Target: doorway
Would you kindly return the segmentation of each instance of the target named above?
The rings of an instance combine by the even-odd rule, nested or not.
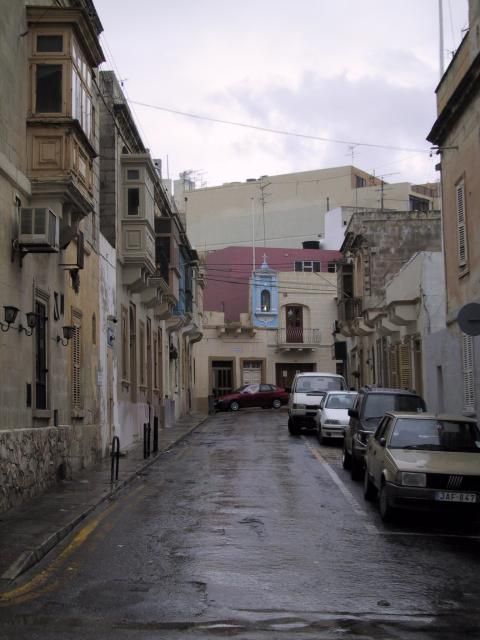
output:
[[[289,343],[303,343],[303,310],[302,306],[286,306],[286,341]]]
[[[217,361],[213,360],[212,363],[212,394],[216,397],[224,395],[233,391],[233,361],[222,361],[224,360]]]
[[[276,385],[290,391],[295,374],[302,372],[311,372],[315,371],[315,363],[276,363]]]

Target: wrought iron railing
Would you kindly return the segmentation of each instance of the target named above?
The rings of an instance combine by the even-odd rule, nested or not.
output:
[[[321,336],[320,329],[310,329],[298,327],[291,327],[277,330],[277,344],[321,344]]]

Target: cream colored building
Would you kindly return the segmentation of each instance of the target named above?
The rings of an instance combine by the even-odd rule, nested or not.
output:
[[[431,392],[436,398],[440,408],[447,411],[478,415],[480,391],[480,342],[475,330],[480,320],[480,313],[476,311],[469,315],[474,321],[469,328],[461,327],[458,320],[460,311],[469,303],[480,303],[480,177],[478,169],[480,165],[480,151],[478,141],[478,115],[480,107],[479,82],[480,56],[480,5],[477,0],[469,0],[469,29],[449,65],[436,90],[437,104],[437,118],[427,139],[438,148],[442,190],[442,211],[446,285],[446,329],[438,335],[437,344],[432,344],[431,355],[435,373],[430,382]]]
[[[225,313],[205,310],[203,322],[204,338],[195,346],[196,376],[195,393],[201,408],[208,408],[208,397],[221,395],[248,382],[265,382],[289,388],[294,375],[298,371],[322,371],[337,372],[336,363],[332,358],[332,329],[336,315],[336,273],[283,272],[278,271],[276,275],[278,286],[278,306],[273,307],[269,315],[276,320],[277,328],[263,328],[258,321],[263,312],[256,313],[251,304],[249,310],[240,314],[239,321],[225,321]],[[294,326],[289,320],[291,310],[301,321]],[[248,285],[252,291],[252,280]]]
[[[389,184],[353,165],[333,168],[271,176],[196,189],[193,181],[184,178],[175,182],[175,200],[180,211],[185,211],[189,236],[197,251],[214,250],[233,245],[250,246],[255,240],[256,246],[277,247],[301,247],[304,241],[319,240],[321,248],[325,232],[324,218],[327,211],[342,207],[354,210],[368,208],[403,210],[428,210],[438,208],[437,185],[414,186],[408,183]]]
[[[104,409],[105,413],[104,447],[107,451],[113,437],[118,435],[123,451],[143,439],[145,424],[157,432],[194,408],[193,385],[193,343],[201,339],[201,291],[203,284],[199,277],[198,256],[192,249],[175,206],[166,193],[156,165],[144,145],[118,81],[110,70],[100,73],[100,84],[104,100],[101,106],[101,204],[100,227],[108,244],[106,251],[115,267],[110,269],[104,264],[101,301],[102,327],[113,338],[102,353]]]

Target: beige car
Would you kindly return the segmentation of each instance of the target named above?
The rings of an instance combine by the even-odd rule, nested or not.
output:
[[[408,413],[386,412],[373,436],[369,438],[365,459],[364,493],[365,499],[370,500],[378,496],[380,515],[384,521],[389,520],[397,509],[435,509],[448,506],[477,511],[480,507],[480,431],[475,420],[460,416],[425,413]]]

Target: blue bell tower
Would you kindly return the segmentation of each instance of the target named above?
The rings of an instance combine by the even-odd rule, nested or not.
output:
[[[261,328],[274,329],[278,328],[278,282],[277,273],[268,266],[266,254],[264,256],[263,262],[260,268],[256,269],[253,273],[251,291],[251,305],[252,323],[254,327]]]

